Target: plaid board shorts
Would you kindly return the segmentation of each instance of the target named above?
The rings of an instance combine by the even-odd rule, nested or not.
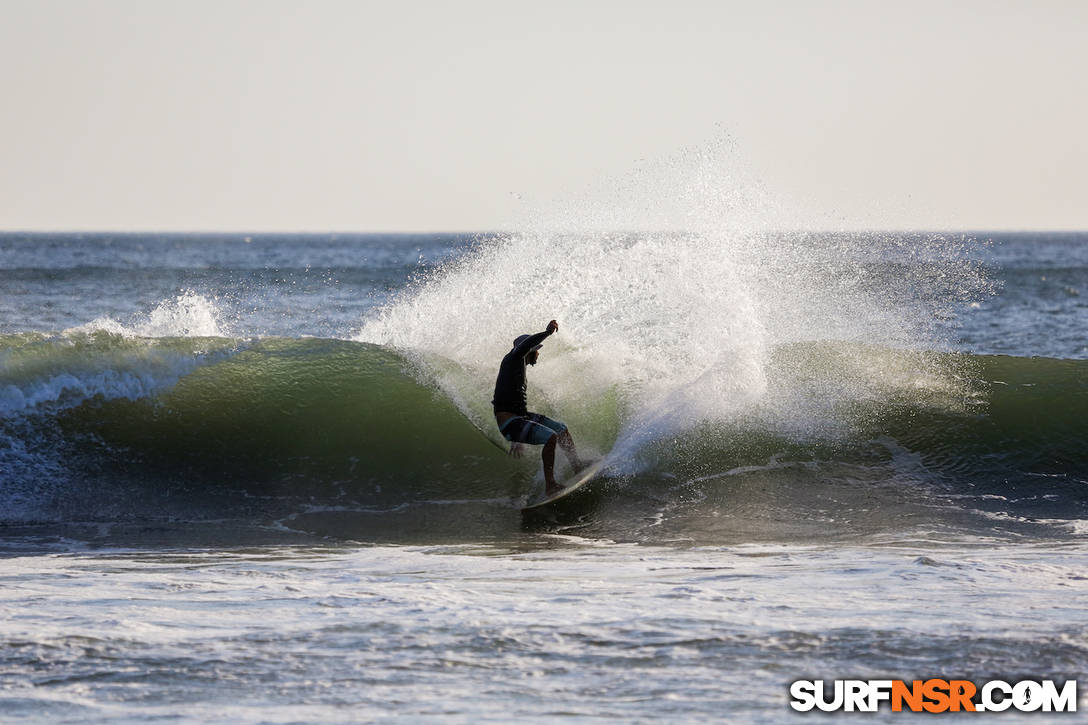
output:
[[[507,441],[525,443],[536,445],[543,445],[554,435],[563,433],[567,428],[564,424],[537,413],[530,413],[525,416],[516,416],[507,420],[500,428],[500,432]]]

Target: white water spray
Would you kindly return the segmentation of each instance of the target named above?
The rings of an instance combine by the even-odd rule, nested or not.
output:
[[[131,337],[222,337],[227,335],[220,322],[221,314],[214,301],[189,289],[171,299],[162,300],[148,313],[146,319],[137,319],[126,325],[109,317],[98,318],[88,323],[65,331],[65,333],[91,333],[100,331]]]
[[[481,242],[475,251],[414,285],[361,328],[356,339],[395,347],[419,357],[439,386],[482,427],[489,425],[489,403],[496,366],[517,334],[541,331],[549,319],[559,319],[560,333],[546,343],[539,366],[530,372],[531,406],[557,413],[569,422],[591,427],[603,400],[613,400],[620,423],[612,457],[630,461],[645,444],[687,431],[704,422],[727,423],[756,418],[791,435],[825,434],[840,402],[883,395],[894,385],[882,371],[856,364],[832,370],[793,370],[770,364],[774,348],[790,343],[818,341],[925,351],[940,346],[932,324],[934,312],[981,288],[976,271],[958,264],[956,251],[937,238],[782,231],[798,221],[772,201],[724,144],[705,151],[684,153],[661,164],[650,165],[573,201],[533,213],[524,231]],[[822,376],[819,401],[808,398],[814,374]]]

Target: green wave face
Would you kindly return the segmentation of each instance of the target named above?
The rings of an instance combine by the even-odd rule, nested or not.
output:
[[[91,401],[67,413],[61,420],[72,436],[92,435],[136,461],[157,468],[185,470],[238,482],[271,482],[321,489],[323,484],[352,481],[356,494],[369,490],[381,499],[447,494],[458,489],[470,497],[483,495],[503,471],[499,451],[445,398],[415,381],[406,361],[395,353],[365,344],[332,340],[269,339],[255,343],[223,360],[197,368],[160,395],[144,399]]]
[[[289,496],[390,507],[422,501],[503,500],[509,510],[531,489],[540,464],[535,448],[520,462],[507,457],[488,410],[493,372],[468,371],[450,360],[409,358],[375,344],[321,339],[131,338],[100,333],[62,337],[5,336],[0,394],[0,479],[8,496],[31,498],[59,480],[126,481],[127,490],[240,489],[257,496]],[[766,472],[791,467],[787,484],[775,486],[774,506],[805,499],[831,477],[898,466],[897,449],[919,460],[914,481],[944,489],[1060,497],[1071,515],[1088,514],[1083,486],[1088,474],[1084,412],[1088,407],[1088,361],[910,353],[867,346],[810,343],[775,348],[764,372],[768,384],[756,401],[727,419],[702,417],[664,406],[648,415],[623,386],[570,382],[582,392],[577,404],[547,408],[548,391],[530,390],[545,412],[564,418],[587,451],[613,456],[615,501],[669,498],[663,491],[697,491],[704,508],[744,506],[735,498],[746,467]]]
[[[902,411],[890,422],[889,432],[905,445],[922,452],[935,464],[949,470],[1013,479],[1018,475],[1049,477],[1083,485],[1088,478],[1088,418],[1083,414],[1088,408],[1088,361],[1000,356],[981,356],[970,359],[978,377],[976,398],[960,412],[937,411],[921,417],[914,411]]]

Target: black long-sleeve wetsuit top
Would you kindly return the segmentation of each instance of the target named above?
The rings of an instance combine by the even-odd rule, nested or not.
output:
[[[530,336],[510,351],[502,360],[496,380],[494,396],[492,402],[495,412],[508,412],[523,416],[528,414],[526,391],[526,357],[536,346],[541,344],[552,333],[548,330]]]

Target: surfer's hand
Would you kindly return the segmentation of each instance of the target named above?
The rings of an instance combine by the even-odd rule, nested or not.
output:
[[[523,445],[519,443],[512,443],[509,452],[509,456],[516,458],[521,458],[523,454]]]
[[[547,329],[546,327],[547,332],[552,333],[557,332],[559,328],[557,321],[553,319],[548,324]]]

